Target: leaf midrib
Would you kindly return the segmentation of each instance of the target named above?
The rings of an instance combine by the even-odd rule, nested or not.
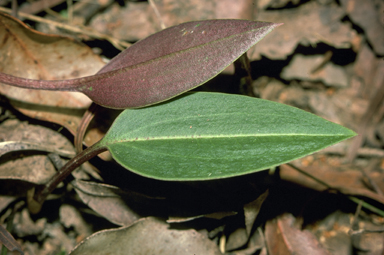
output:
[[[195,135],[177,136],[173,136],[149,137],[125,139],[117,139],[112,142],[108,142],[108,141],[104,143],[106,146],[111,145],[118,143],[139,142],[146,142],[158,140],[162,140],[166,141],[167,140],[171,141],[176,140],[183,140],[181,139],[188,140],[205,139],[232,138],[236,138],[259,137],[292,137],[296,136],[298,137],[302,136],[309,137],[351,137],[351,135],[345,134],[316,134],[294,133],[285,134],[279,133],[275,133],[271,134],[253,134],[231,135]]]
[[[247,31],[229,36],[212,41],[192,47],[185,49],[173,52],[170,53],[165,55],[142,62],[132,65],[111,71],[103,73],[96,74],[92,76],[85,77],[74,79],[79,81],[78,85],[79,84],[83,84],[97,80],[105,78],[110,78],[120,74],[139,67],[145,65],[158,61],[172,57],[179,54],[203,47],[203,46],[211,44],[232,38],[237,36],[242,35],[253,32],[262,28],[263,27],[259,27],[259,28]]]
[[[229,157],[218,157],[217,155],[213,157],[210,157],[206,155],[204,157],[195,155],[196,154],[190,155],[177,154],[161,151],[157,151],[155,152],[157,155],[161,155],[176,158],[183,158],[191,160],[192,159],[206,159],[204,160],[211,159],[224,159],[231,158],[236,160],[237,159],[242,159],[245,157],[241,156],[236,156],[232,155]],[[134,146],[138,143],[130,143],[129,146],[130,147],[136,150],[141,151],[149,152],[154,153],[154,151],[147,147]],[[322,148],[326,147],[324,146],[322,146],[319,150]],[[330,135],[323,135],[326,136],[332,136]],[[139,140],[135,140],[134,142],[138,141]],[[310,136],[314,136],[316,135],[312,135]],[[143,141],[147,141],[149,140],[145,140]]]
[[[233,34],[229,36],[218,39],[213,41],[209,41],[203,44],[199,44],[195,46],[180,50],[172,52],[168,54],[157,57],[143,62],[140,62],[130,66],[121,68],[116,70],[120,70],[124,71],[125,69],[128,70],[132,68],[153,62],[164,59],[168,58],[173,57],[173,55],[181,54],[189,51],[203,47],[203,46],[213,44],[221,41],[230,39],[237,36],[242,35],[249,33],[255,32],[255,31],[263,28],[265,27],[258,27],[258,28],[242,32],[242,33]]]
[[[251,114],[249,114],[238,112],[231,112],[233,113],[229,113],[207,114],[203,114],[196,116],[197,115],[191,116],[184,116],[176,118],[168,119],[167,119],[160,121],[155,122],[151,121],[151,123],[131,130],[131,133],[135,132],[139,132],[140,130],[144,130],[154,126],[162,125],[162,124],[175,122],[180,120],[184,121],[189,120],[193,120],[193,119],[197,120],[201,118],[207,118],[211,121],[213,121],[209,119],[216,117],[234,116],[238,115],[243,116],[248,115],[245,117],[255,118],[255,116]],[[284,115],[277,113],[259,113],[258,117],[266,117],[264,116],[273,117],[277,117],[284,116]],[[185,125],[190,125],[187,123],[185,123]]]

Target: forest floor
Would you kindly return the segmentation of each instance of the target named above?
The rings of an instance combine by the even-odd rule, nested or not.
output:
[[[106,254],[125,254],[127,247],[135,247],[130,254],[226,254],[241,255],[264,254],[384,254],[384,2],[380,0],[173,0],[128,1],[96,0],[82,1],[46,0],[18,1],[17,9],[10,0],[0,0],[0,12],[15,13],[28,27],[23,26],[10,16],[0,15],[0,71],[16,76],[47,80],[75,78],[94,74],[121,51],[138,41],[162,29],[188,21],[211,19],[244,19],[284,23],[248,51],[252,81],[241,86],[233,64],[198,90],[244,94],[298,107],[355,131],[358,136],[277,168],[242,176],[211,181],[185,182],[171,182],[148,179],[127,171],[113,162],[109,154],[105,153],[83,165],[48,197],[39,213],[32,214],[28,209],[27,197],[34,187],[45,184],[56,171],[56,166],[75,154],[73,139],[83,114],[91,102],[88,97],[72,92],[59,92],[19,89],[0,83],[0,142],[18,141],[12,150],[4,154],[4,143],[0,146],[0,223],[16,240],[8,254],[19,254],[18,248],[26,254],[69,254],[81,241],[87,244],[74,249],[73,254]],[[89,147],[102,137],[120,111],[103,109],[92,122],[83,143]],[[29,143],[40,144],[40,149],[24,150]],[[40,32],[35,34],[29,27]]]

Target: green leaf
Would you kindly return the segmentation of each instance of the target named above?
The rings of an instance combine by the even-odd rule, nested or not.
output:
[[[87,95],[97,104],[110,108],[120,109],[141,107],[151,105],[174,97],[203,84],[217,75],[271,31],[281,24],[243,20],[204,20],[184,23],[161,31],[138,42],[117,56],[95,75],[76,79],[56,81],[34,80],[17,77],[0,72],[0,82],[7,84],[30,89],[63,90],[78,91]]]
[[[296,108],[270,101],[243,96],[215,93],[200,93],[189,93],[170,102],[140,109],[128,109],[121,113],[105,136],[96,147],[106,147],[118,163],[137,174],[152,178],[166,180],[204,180],[229,177],[246,174],[269,168],[304,156],[356,135],[353,131]]]

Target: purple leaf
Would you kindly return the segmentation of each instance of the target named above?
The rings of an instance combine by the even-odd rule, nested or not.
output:
[[[184,23],[161,31],[138,42],[114,58],[95,75],[78,79],[57,81],[30,80],[0,73],[0,82],[27,88],[78,91],[87,95],[96,103],[103,106],[117,109],[142,107],[164,101],[196,87],[213,78],[276,27],[282,24],[241,20],[207,20]]]

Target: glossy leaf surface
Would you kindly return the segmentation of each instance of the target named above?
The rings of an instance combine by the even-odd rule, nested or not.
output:
[[[280,24],[242,20],[208,20],[184,23],[159,32],[135,44],[116,57],[95,75],[71,80],[54,81],[34,80],[24,79],[0,73],[0,82],[26,88],[79,91],[87,95],[96,103],[109,108],[137,108],[157,103],[166,100],[198,86],[217,75],[267,34]]]
[[[272,167],[312,153],[355,135],[353,131],[296,108],[270,101],[243,96],[215,93],[190,93],[171,102],[140,109],[134,109],[126,110],[120,114],[106,135],[96,147],[107,147],[117,162],[135,173],[152,178],[167,180],[203,180],[230,177],[254,172]]]

